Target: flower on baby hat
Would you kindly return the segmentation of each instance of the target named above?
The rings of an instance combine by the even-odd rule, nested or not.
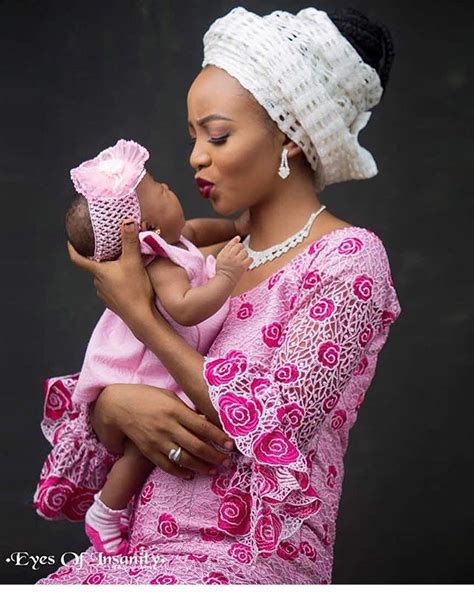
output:
[[[149,153],[146,148],[132,140],[119,139],[115,145],[102,151],[94,158],[84,162],[69,172],[71,176],[75,189],[87,199],[108,198],[122,198],[133,192],[145,174],[144,163],[149,159]]]

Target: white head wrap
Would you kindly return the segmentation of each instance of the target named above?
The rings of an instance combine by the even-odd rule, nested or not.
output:
[[[306,7],[295,15],[284,11],[277,11],[262,17],[237,6],[223,17],[214,21],[204,36],[204,56],[202,67],[211,64],[225,70],[253,95],[285,134],[301,147],[315,173],[316,191],[321,191],[327,185],[352,179],[363,179],[375,176],[378,171],[373,155],[358,143],[358,133],[365,127],[371,116],[370,109],[379,103],[383,90],[376,70],[364,62],[355,49],[342,34],[324,11]]]

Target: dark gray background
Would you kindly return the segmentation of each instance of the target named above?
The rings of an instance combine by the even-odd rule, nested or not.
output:
[[[359,140],[374,153],[380,174],[371,180],[329,186],[320,197],[336,215],[377,232],[387,247],[403,311],[380,358],[378,372],[351,435],[335,550],[334,583],[473,582],[473,487],[471,332],[472,269],[467,256],[472,230],[472,190],[469,164],[472,95],[468,83],[472,13],[467,3],[373,1],[353,1],[351,5],[388,24],[394,36],[397,52],[387,93]],[[58,556],[66,550],[82,551],[88,546],[82,524],[44,521],[35,514],[31,500],[40,469],[49,447],[40,430],[43,378],[79,370],[90,333],[101,312],[90,278],[71,265],[66,255],[62,216],[71,192],[68,170],[121,137],[135,139],[151,149],[150,169],[159,179],[166,180],[181,198],[188,217],[212,215],[212,207],[197,194],[188,160],[189,147],[186,123],[186,92],[202,61],[202,36],[212,21],[238,4],[230,1],[102,0],[98,1],[9,1],[0,2],[1,75],[0,136],[2,319],[2,462],[3,471],[0,581],[28,583],[53,570],[13,566],[5,561],[12,551],[25,550],[32,554]],[[264,0],[242,3],[248,9],[263,15],[277,9],[296,11],[311,4],[303,2]],[[321,1],[316,6],[324,11],[346,3]]]

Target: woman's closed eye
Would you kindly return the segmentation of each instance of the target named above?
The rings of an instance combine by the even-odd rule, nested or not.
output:
[[[225,142],[229,136],[229,134],[226,134],[226,135],[215,138],[211,137],[208,141],[211,143],[216,144],[221,144],[225,143]],[[196,141],[196,138],[191,138],[188,143],[193,147]]]

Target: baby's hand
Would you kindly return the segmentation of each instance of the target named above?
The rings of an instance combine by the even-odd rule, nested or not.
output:
[[[229,279],[236,284],[252,262],[252,258],[249,257],[245,248],[240,242],[240,237],[236,236],[228,242],[216,257],[216,275],[221,275]]]

